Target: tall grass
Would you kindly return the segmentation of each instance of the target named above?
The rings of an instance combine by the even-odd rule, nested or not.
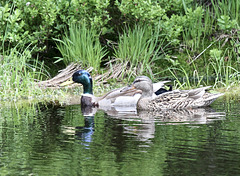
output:
[[[32,97],[37,94],[41,94],[43,92],[33,83],[37,80],[41,80],[44,75],[44,70],[43,63],[38,62],[38,60],[34,60],[31,64],[31,50],[28,49],[28,47],[22,50],[16,47],[12,49],[4,52],[4,55],[1,55],[0,64],[1,62],[0,77],[0,100],[16,100],[20,98],[28,98]]]
[[[233,67],[232,63],[232,59],[231,50],[230,52],[228,48],[226,50],[225,48],[223,55],[221,50],[214,49],[210,51],[210,54],[211,58],[209,63],[208,68],[211,67],[213,68],[213,74],[215,74],[215,82],[214,86],[218,86],[220,85],[226,87],[228,87],[232,85],[232,84],[239,83],[240,79],[239,77],[240,73],[238,68],[238,64],[235,63]],[[229,57],[223,57],[227,55]]]
[[[38,58],[32,58],[32,54],[35,47],[31,44],[27,45],[23,38],[22,40],[18,39],[18,43],[13,48],[11,44],[8,37],[12,35],[11,31],[13,26],[10,25],[12,16],[11,15],[6,18],[8,18],[6,26],[2,30],[3,32],[2,41],[0,41],[0,97],[0,101],[6,100],[15,101],[23,98],[26,99],[32,98],[37,95],[41,95],[42,91],[35,83],[36,81],[40,80],[44,77],[48,77],[48,73],[43,65],[44,63],[38,61]],[[15,7],[12,5],[11,10]]]
[[[65,34],[63,38],[61,40],[59,39],[55,39],[56,42],[57,40],[57,47],[61,53],[63,58],[59,58],[67,65],[72,62],[79,63],[83,65],[83,67],[92,67],[96,70],[100,69],[100,64],[102,59],[107,53],[105,49],[101,46],[99,39],[99,33],[93,28],[88,28],[85,23],[80,23],[82,24],[70,24],[69,30],[65,30]]]
[[[208,85],[209,83],[215,87],[219,88],[220,87],[224,87],[228,89],[229,88],[234,85],[238,85],[240,82],[240,72],[239,67],[240,63],[234,62],[234,64],[232,64],[234,55],[232,55],[233,52],[231,48],[226,48],[225,50],[215,49],[210,50],[209,62],[206,65],[204,69],[205,73],[200,73],[200,72],[194,64],[194,71],[189,72],[183,67],[180,64],[175,67],[171,68],[169,68],[169,71],[174,78],[175,80],[175,86],[181,88],[191,88],[196,86],[197,87],[201,85]],[[183,76],[179,77],[179,72]],[[211,79],[214,78],[213,80]]]
[[[119,40],[118,45],[115,49],[115,57],[117,58],[117,62],[121,63],[122,67],[122,72],[128,72],[128,78],[143,74],[149,75],[150,77],[154,77],[153,71],[155,62],[160,59],[162,55],[164,50],[168,45],[164,45],[165,39],[164,35],[160,35],[159,28],[153,29],[147,26],[141,26],[135,25],[135,28],[126,28],[123,32],[123,34],[119,36]]]
[[[232,19],[236,20],[238,23],[239,25],[240,21],[239,17],[240,9],[240,2],[237,0],[225,0],[217,1],[211,0],[212,5],[214,9],[214,16],[215,18],[219,18],[223,15],[228,16]]]
[[[185,88],[189,89],[193,87],[199,87],[201,85],[206,85],[206,83],[202,80],[204,80],[204,76],[199,75],[199,71],[198,71],[196,66],[194,64],[194,70],[191,75],[191,73],[190,73],[180,65],[178,67],[168,68],[169,73],[170,72],[174,79],[174,83],[176,87],[181,88]],[[179,72],[181,73],[182,77],[180,77],[175,73]]]

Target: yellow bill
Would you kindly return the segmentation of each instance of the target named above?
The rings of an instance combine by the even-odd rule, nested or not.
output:
[[[71,79],[73,78],[71,78],[66,81],[60,84],[60,87],[64,87],[72,84],[75,82]]]

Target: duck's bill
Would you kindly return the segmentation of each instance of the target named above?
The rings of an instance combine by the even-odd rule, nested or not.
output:
[[[125,87],[119,92],[131,92],[136,90],[135,86],[134,85],[130,85],[130,86]]]
[[[74,82],[71,77],[70,79],[60,84],[60,87],[63,87],[73,84]]]

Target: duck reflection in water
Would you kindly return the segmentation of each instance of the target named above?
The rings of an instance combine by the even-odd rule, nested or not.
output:
[[[88,107],[81,107],[82,113],[84,117],[84,126],[79,127],[79,126],[75,128],[75,133],[76,139],[81,141],[81,145],[82,144],[85,146],[89,146],[92,141],[92,136],[94,133],[94,116],[96,112],[96,109]]]
[[[77,139],[82,141],[85,146],[89,146],[89,145],[92,141],[92,136],[94,132],[94,116],[86,116],[88,117],[84,117],[84,126],[82,127],[76,127],[76,131],[75,135]]]
[[[119,119],[127,121],[136,121],[135,125],[128,125],[124,122],[123,128],[125,134],[132,134],[136,136],[137,140],[142,141],[148,141],[154,137],[155,131],[155,125],[179,125],[183,124],[194,125],[199,124],[197,125],[210,123],[216,120],[223,120],[226,114],[222,112],[216,112],[211,108],[182,109],[183,110],[166,110],[151,112],[153,111],[140,111],[135,108],[137,107],[130,107],[126,108],[118,107],[111,107],[107,109],[101,109],[108,116],[115,119]],[[94,132],[94,115],[99,109],[95,108],[85,107],[81,108],[83,114],[85,118],[85,126],[76,135],[83,140],[87,142],[91,142],[92,138],[91,137]]]

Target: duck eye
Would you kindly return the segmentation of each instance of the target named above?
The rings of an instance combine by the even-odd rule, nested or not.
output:
[[[141,81],[142,80],[135,80],[134,83],[137,83]]]

